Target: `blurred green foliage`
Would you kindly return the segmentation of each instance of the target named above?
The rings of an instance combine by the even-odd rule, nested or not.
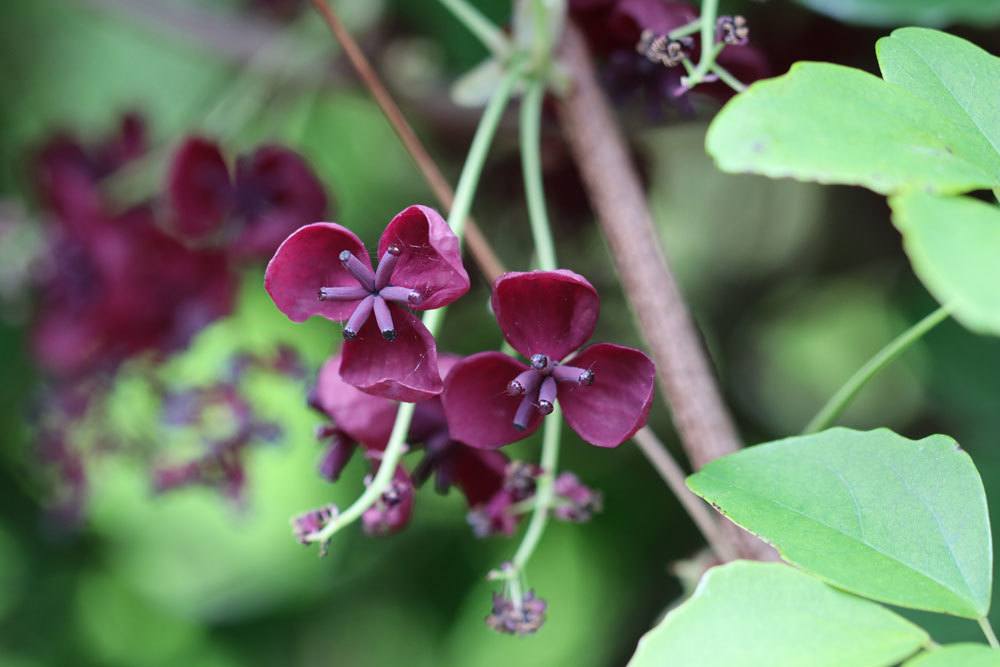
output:
[[[485,573],[511,554],[513,540],[476,540],[466,525],[462,500],[421,490],[412,526],[394,539],[368,539],[354,529],[338,535],[326,560],[293,542],[288,525],[290,515],[323,502],[347,502],[360,490],[363,464],[356,460],[333,488],[314,474],[319,451],[311,430],[320,422],[304,405],[304,387],[293,381],[255,373],[245,383],[256,409],[283,426],[282,440],[253,449],[245,505],[239,506],[204,488],[153,497],[141,457],[95,456],[87,521],[80,533],[61,534],[43,520],[41,491],[31,471],[30,409],[38,384],[27,350],[27,320],[17,317],[0,320],[0,444],[0,667],[76,666],[505,665],[623,665],[636,641],[682,590],[668,565],[699,550],[700,540],[677,504],[632,445],[605,452],[566,437],[563,464],[605,494],[605,511],[586,526],[552,525],[530,567],[530,583],[550,604],[549,620],[537,637],[521,640],[491,634],[482,623],[491,603]],[[637,148],[647,167],[655,212],[748,441],[768,440],[796,430],[838,384],[887,339],[929,310],[931,302],[909,273],[881,199],[860,192],[716,174],[703,152],[703,122],[637,132]],[[148,115],[157,143],[168,147],[184,131],[203,127],[205,116],[239,82],[253,99],[268,76],[241,77],[238,64],[179,34],[173,37],[82,0],[12,0],[0,8],[0,74],[5,102],[0,108],[0,197],[32,200],[24,161],[31,146],[55,127],[79,128],[86,137],[106,131],[121,110],[137,109]],[[225,128],[233,154],[267,138],[287,142],[307,154],[336,200],[333,216],[373,244],[386,219],[410,202],[434,202],[377,109],[339,64],[321,88],[288,81],[244,127]],[[957,438],[974,456],[993,500],[1000,498],[1000,456],[994,453],[1000,418],[1000,344],[945,325],[865,391],[845,421],[856,426],[887,424],[913,437],[940,430]],[[261,288],[260,272],[246,274],[236,315],[205,330],[187,351],[155,371],[143,360],[124,369],[108,408],[118,436],[154,450],[185,446],[182,437],[161,440],[149,385],[200,386],[219,376],[233,352],[292,344],[312,371],[334,349],[339,331],[324,321],[294,326],[275,311]],[[450,80],[483,57],[482,48],[435,3],[394,0],[355,13],[350,27],[370,35],[372,52],[397,39],[434,40],[444,57],[436,86],[404,103],[448,173],[456,173],[475,122],[469,112],[454,113],[445,97]],[[499,137],[474,210],[510,267],[527,268],[527,226],[519,191],[514,128],[508,126]],[[566,265],[587,274],[602,291],[602,320],[597,340],[638,341],[599,233],[584,212],[553,207],[560,254]],[[488,291],[477,277],[470,295],[449,313],[440,347],[464,353],[497,347],[501,338],[486,308]],[[934,617],[921,623],[941,642],[978,637],[974,623]],[[243,18],[241,4],[180,0],[171,4]],[[327,35],[309,14],[302,48],[327,53]],[[651,423],[675,448],[666,411],[657,404]],[[771,4],[754,11],[781,25],[784,8]],[[867,34],[838,47],[870,55]],[[480,2],[494,19],[504,19],[506,1]],[[517,456],[536,457],[536,441],[513,446]],[[791,30],[807,22],[800,13],[787,19]]]

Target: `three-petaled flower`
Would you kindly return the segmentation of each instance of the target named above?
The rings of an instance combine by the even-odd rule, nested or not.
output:
[[[407,308],[418,310],[436,309],[455,301],[469,290],[469,278],[462,263],[459,240],[435,210],[415,204],[393,217],[379,240],[377,268],[373,271],[366,248],[357,236],[337,223],[317,222],[298,229],[282,243],[267,267],[264,285],[279,309],[294,321],[303,321],[316,314],[335,321],[346,321],[339,374],[348,383],[368,393],[400,401],[418,401],[439,394],[443,388],[433,336]]]
[[[531,362],[527,365],[501,352],[485,352],[473,355],[456,364],[446,378],[442,400],[452,435],[463,443],[482,448],[495,448],[526,437],[538,427],[543,416],[552,412],[557,399],[570,426],[586,441],[600,447],[615,447],[631,436],[645,423],[652,402],[655,370],[653,362],[639,350],[614,344],[596,344],[566,359],[592,336],[599,315],[599,298],[594,288],[584,277],[567,270],[506,273],[495,282],[492,300],[493,310],[504,335],[511,346]]]

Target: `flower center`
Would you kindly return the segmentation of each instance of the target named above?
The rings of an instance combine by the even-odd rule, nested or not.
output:
[[[359,301],[347,322],[342,334],[346,340],[354,339],[373,312],[382,335],[386,340],[393,341],[397,336],[388,302],[404,303],[412,306],[419,304],[422,298],[419,292],[410,288],[390,284],[391,277],[401,252],[400,246],[390,245],[380,260],[374,274],[369,267],[348,250],[343,250],[338,257],[341,263],[355,279],[359,285],[353,286],[319,287],[318,298],[322,301]]]
[[[507,393],[512,396],[523,396],[514,418],[514,426],[521,430],[526,428],[535,410],[546,416],[553,411],[560,383],[572,382],[580,386],[589,386],[594,383],[595,375],[593,370],[563,364],[543,354],[533,354],[530,359],[530,368],[517,375],[507,386]]]

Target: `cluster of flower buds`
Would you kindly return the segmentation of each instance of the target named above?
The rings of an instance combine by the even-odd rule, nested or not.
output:
[[[718,17],[716,29],[717,28],[716,39],[727,45],[738,46],[743,46],[749,43],[749,26],[745,18],[739,15]]]
[[[529,591],[518,600],[494,592],[492,610],[485,623],[495,631],[505,634],[524,635],[535,633],[544,623],[547,604],[543,599],[536,597],[533,591]]]
[[[666,35],[657,34],[648,29],[644,29],[640,35],[639,41],[636,45],[636,50],[648,60],[655,63],[659,63],[667,67],[674,67],[682,63],[684,59],[689,57],[689,50],[694,41],[688,37],[678,41],[671,39]]]

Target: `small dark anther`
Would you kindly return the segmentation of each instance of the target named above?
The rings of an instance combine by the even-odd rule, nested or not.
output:
[[[349,328],[345,328],[343,331],[343,336],[346,341],[350,341],[356,338],[357,332]]]
[[[398,245],[392,244],[387,247],[386,251],[390,254],[396,256],[401,255],[401,249]]]
[[[418,292],[414,290],[409,293],[407,300],[409,304],[414,305],[418,305],[422,300],[422,295]]]
[[[585,386],[589,386],[593,384],[595,377],[595,373],[591,369],[587,369],[582,372],[579,376],[578,380],[579,384]]]
[[[547,415],[552,413],[554,409],[553,405],[550,401],[544,400],[540,400],[538,404],[538,409],[542,414]]]
[[[397,335],[395,330],[386,330],[381,332],[384,339],[391,342],[396,339]]]
[[[511,381],[508,385],[507,390],[509,394],[513,396],[517,396],[521,395],[526,391],[523,385],[515,379]]]
[[[352,253],[348,250],[342,250],[339,255],[339,260],[342,262],[346,262],[350,260]]]
[[[538,370],[542,370],[546,368],[549,364],[549,359],[546,355],[542,354],[533,354],[530,360],[531,365],[534,369]]]

